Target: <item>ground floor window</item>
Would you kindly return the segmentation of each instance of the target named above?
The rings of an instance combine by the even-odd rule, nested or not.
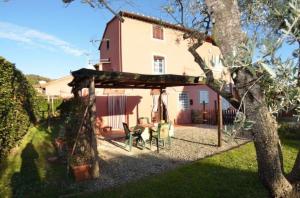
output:
[[[208,91],[202,90],[200,90],[199,93],[199,100],[200,104],[203,104],[203,102],[206,104],[210,103],[209,102],[209,95]]]
[[[179,94],[179,105],[180,109],[185,110],[189,108],[189,98],[188,93],[184,92],[180,93]]]

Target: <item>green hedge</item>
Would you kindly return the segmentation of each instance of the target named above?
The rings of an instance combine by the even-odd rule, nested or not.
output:
[[[22,72],[16,69],[15,65],[6,60],[2,57],[0,57],[0,161],[19,141],[27,132],[30,123],[35,123],[37,120],[37,109],[36,111],[37,102],[36,93],[32,86],[29,84],[26,78],[22,73]]]

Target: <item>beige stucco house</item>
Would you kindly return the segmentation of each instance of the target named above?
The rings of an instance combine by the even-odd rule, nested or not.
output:
[[[67,75],[69,76],[65,76],[58,79],[52,80],[46,83],[44,83],[41,85],[43,92],[46,96],[53,97],[69,98],[73,96],[71,92],[71,87],[68,86],[68,83],[73,79],[72,75]]]
[[[182,27],[150,17],[138,14],[126,12],[119,12],[125,22],[121,22],[117,17],[112,18],[107,24],[99,47],[100,53],[100,70],[128,72],[146,74],[172,74],[198,76],[204,76],[203,72],[194,60],[193,56],[188,52],[188,48],[192,41],[183,39],[183,34],[189,31]],[[135,124],[138,117],[146,117],[153,118],[157,109],[155,91],[143,89],[109,90],[105,89],[97,89],[97,114],[103,121],[104,125],[109,125],[115,128],[121,128],[121,123],[125,121],[132,125]],[[188,124],[192,122],[191,111],[196,110],[208,111],[216,108],[217,94],[206,85],[198,85],[200,86],[167,88],[165,98],[168,110],[168,115],[169,120],[177,124]],[[205,61],[208,67],[212,68],[214,75],[227,81],[230,82],[230,76],[224,69],[220,58],[221,54],[219,48],[209,41],[199,47],[198,52]],[[224,101],[223,107],[227,109],[229,104]]]

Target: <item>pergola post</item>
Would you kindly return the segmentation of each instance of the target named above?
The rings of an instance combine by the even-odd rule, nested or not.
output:
[[[221,147],[222,145],[222,138],[223,124],[222,109],[222,97],[219,93],[218,95],[218,103],[217,101],[218,109],[217,107],[218,111],[218,147]]]
[[[96,116],[96,104],[95,85],[95,78],[93,77],[91,77],[89,83],[89,113],[90,117],[89,118],[91,130],[90,133],[91,154],[92,158],[91,174],[92,178],[98,178],[100,175],[100,171],[99,164],[97,147],[96,132],[96,122],[95,124]]]
[[[162,88],[160,88],[159,103],[159,116],[160,122],[163,118],[163,113],[165,112],[163,112],[162,97]]]

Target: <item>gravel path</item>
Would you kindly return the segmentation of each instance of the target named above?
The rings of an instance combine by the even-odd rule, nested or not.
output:
[[[223,146],[220,148],[216,146],[217,142],[217,131],[216,127],[201,125],[190,127],[188,126],[175,128],[175,136],[172,140],[171,150],[161,148],[160,153],[156,153],[156,146],[152,145],[152,150],[149,149],[149,144],[146,144],[146,148],[142,150],[134,146],[133,145],[131,153],[124,149],[124,144],[122,140],[112,140],[98,139],[98,148],[101,161],[100,164],[101,174],[101,178],[95,181],[89,182],[89,190],[98,190],[115,186],[150,175],[157,174],[174,168],[180,165],[194,161],[220,152],[235,147],[248,141],[247,139],[237,139],[236,141],[226,142],[223,141]]]

